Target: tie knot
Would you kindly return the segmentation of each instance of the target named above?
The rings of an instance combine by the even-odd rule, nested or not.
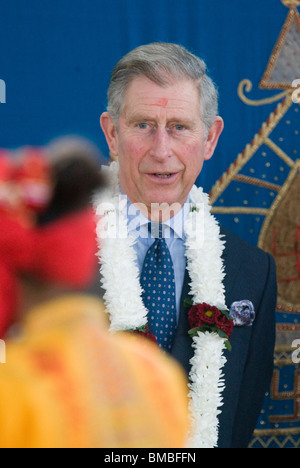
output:
[[[152,238],[161,239],[163,238],[163,224],[153,222],[148,224],[148,230],[151,235]]]

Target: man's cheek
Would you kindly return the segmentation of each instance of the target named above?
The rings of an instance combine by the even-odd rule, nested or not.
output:
[[[147,149],[144,141],[140,138],[132,135],[131,138],[127,138],[126,140],[122,142],[122,152],[128,156],[129,157],[134,159],[135,160],[139,160],[147,151]]]

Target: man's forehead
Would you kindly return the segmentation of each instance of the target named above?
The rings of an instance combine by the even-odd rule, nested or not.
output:
[[[190,80],[181,80],[162,87],[145,77],[137,77],[130,84],[125,95],[125,100],[127,105],[131,103],[144,105],[164,108],[171,107],[184,107],[185,105],[195,101],[195,97],[199,94],[196,85]]]
[[[183,99],[172,99],[166,96],[167,97],[152,96],[154,97],[146,96],[136,96],[135,100],[128,100],[125,104],[125,112],[132,114],[138,114],[144,111],[158,111],[163,110],[167,111],[176,110],[180,110],[182,111],[191,109],[191,105],[194,101],[193,102]]]

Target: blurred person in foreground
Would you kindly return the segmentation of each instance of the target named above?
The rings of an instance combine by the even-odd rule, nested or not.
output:
[[[72,288],[80,290],[92,290],[97,278],[98,270],[96,255],[95,224],[91,201],[94,191],[102,187],[103,177],[100,171],[101,158],[96,147],[84,139],[77,137],[64,137],[56,140],[46,148],[24,147],[14,152],[0,152],[0,300],[1,307],[0,320],[0,338],[4,336],[9,328],[18,318],[23,301],[19,283],[19,275],[30,272],[41,280],[38,292],[42,294],[42,280],[53,283],[53,296],[62,289],[66,278],[69,286],[72,277]],[[77,269],[71,259],[72,255],[77,257]]]
[[[183,447],[185,442],[187,410],[186,393],[186,381],[176,364],[164,355],[151,343],[145,339],[132,335],[113,337],[109,335],[102,300],[83,292],[94,272],[94,224],[90,209],[90,195],[103,181],[100,177],[96,184],[87,184],[88,166],[97,172],[97,168],[90,162],[86,165],[81,161],[83,180],[78,176],[77,169],[74,164],[74,177],[81,185],[71,184],[71,161],[67,157],[60,169],[54,165],[57,177],[54,187],[54,200],[39,218],[39,228],[26,228],[27,236],[21,236],[17,249],[22,249],[22,239],[26,239],[27,260],[18,276],[22,286],[22,309],[18,325],[6,342],[6,364],[0,365],[0,448],[81,448],[97,447],[114,448],[137,447]],[[66,175],[66,191],[59,181],[58,173]],[[82,196],[75,204],[78,191]],[[74,189],[74,197],[69,196]]]
[[[31,266],[36,246],[34,240],[34,230],[37,224],[37,217],[47,206],[51,198],[52,192],[51,170],[45,151],[41,148],[26,147],[16,151],[0,150],[0,338],[4,336],[17,317],[18,310],[20,305],[20,284],[18,276],[23,270],[27,270]]]

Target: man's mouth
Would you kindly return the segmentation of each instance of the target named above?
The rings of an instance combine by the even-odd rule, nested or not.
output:
[[[172,173],[166,174],[162,174],[157,173],[153,174],[153,175],[160,178],[169,178],[173,175]]]
[[[178,172],[170,173],[164,172],[166,173],[148,173],[147,175],[153,182],[162,183],[168,183],[170,184],[176,181],[177,180]]]

